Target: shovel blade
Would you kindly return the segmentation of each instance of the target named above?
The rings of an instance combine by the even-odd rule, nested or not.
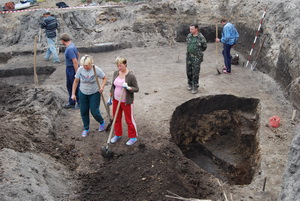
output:
[[[109,159],[113,158],[114,153],[110,150],[109,150],[108,146],[103,146],[101,149],[101,155],[105,158]]]
[[[256,61],[253,61],[250,67],[250,68],[252,71],[255,70],[257,63]]]
[[[113,123],[111,119],[110,122],[107,126],[105,130],[105,131],[109,132],[107,131],[110,131],[112,124]]]

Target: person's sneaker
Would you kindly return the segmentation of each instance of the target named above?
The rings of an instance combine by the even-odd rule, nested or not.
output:
[[[122,137],[120,136],[115,136],[110,140],[111,143],[115,143]]]
[[[187,88],[188,91],[191,91],[192,90],[192,86],[190,85],[188,85]]]
[[[75,109],[80,109],[80,105],[78,104],[76,104],[74,108]]]
[[[83,137],[87,137],[89,133],[89,130],[84,130],[81,135]]]
[[[192,94],[196,94],[198,91],[199,90],[195,87],[193,87],[191,92]]]
[[[130,138],[126,143],[126,145],[130,146],[134,144],[137,140],[137,138]]]
[[[99,131],[104,131],[105,129],[105,121],[103,121],[103,123],[99,125]]]
[[[231,73],[226,70],[223,70],[223,73],[225,74],[229,74]]]
[[[62,107],[66,109],[75,108],[75,105],[72,105],[68,103],[69,104],[66,104]]]
[[[223,66],[223,70],[227,70],[227,67],[225,66]]]

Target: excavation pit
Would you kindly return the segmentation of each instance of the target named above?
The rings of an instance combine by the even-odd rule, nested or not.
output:
[[[170,130],[172,139],[182,151],[185,156],[195,162],[201,168],[212,174],[216,177],[231,184],[241,185],[250,184],[256,169],[259,159],[257,135],[259,126],[259,100],[252,98],[242,98],[231,95],[216,95],[192,99],[177,107],[172,116],[170,124]]]
[[[13,85],[25,84],[27,85],[34,84],[34,68],[32,67],[22,67],[24,68],[6,69],[1,69],[0,72],[0,77],[2,81],[8,84]],[[56,69],[55,67],[51,66],[45,66],[43,67],[37,67],[36,72],[37,72],[39,84],[42,84]]]

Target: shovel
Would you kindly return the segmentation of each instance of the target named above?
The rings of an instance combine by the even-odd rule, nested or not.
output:
[[[259,48],[255,59],[251,64],[250,68],[252,71],[256,69],[257,61],[258,57],[263,45],[265,40],[265,35],[262,40],[262,42]]]
[[[110,113],[110,111],[107,105],[103,94],[100,94],[100,95],[102,99],[102,101],[104,105],[108,115],[109,119],[110,119],[110,123],[107,125],[106,130],[107,132],[110,128],[112,123],[112,119]],[[94,74],[98,87],[99,90],[100,88],[100,84],[98,78],[96,74],[96,70],[94,64],[93,66],[93,70]]]
[[[59,56],[60,52],[60,49],[57,41],[59,40],[57,38],[59,37],[58,34],[57,30],[56,29],[56,40],[55,38],[56,51]]]
[[[221,73],[217,66],[218,66],[218,44],[216,41],[216,69],[219,76]],[[216,24],[216,38],[218,38],[218,24]]]
[[[118,114],[121,102],[121,100],[123,96],[125,89],[126,88],[123,88],[121,93],[121,97],[118,103],[115,114],[113,120],[112,125],[112,129],[111,127],[110,131],[107,141],[106,145],[101,148],[101,155],[105,158],[111,158],[113,157],[113,153],[110,149],[109,151],[109,146],[112,135],[114,128],[114,127],[116,120],[117,114]]]

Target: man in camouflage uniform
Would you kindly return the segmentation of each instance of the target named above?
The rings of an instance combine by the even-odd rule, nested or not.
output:
[[[194,24],[193,24],[191,25],[190,26],[190,32],[187,37],[187,49],[186,66],[186,70],[188,82],[187,90],[191,91],[192,94],[196,94],[198,91],[199,83],[200,65],[203,60],[203,53],[207,48],[207,43],[205,37],[199,32],[198,25]]]

